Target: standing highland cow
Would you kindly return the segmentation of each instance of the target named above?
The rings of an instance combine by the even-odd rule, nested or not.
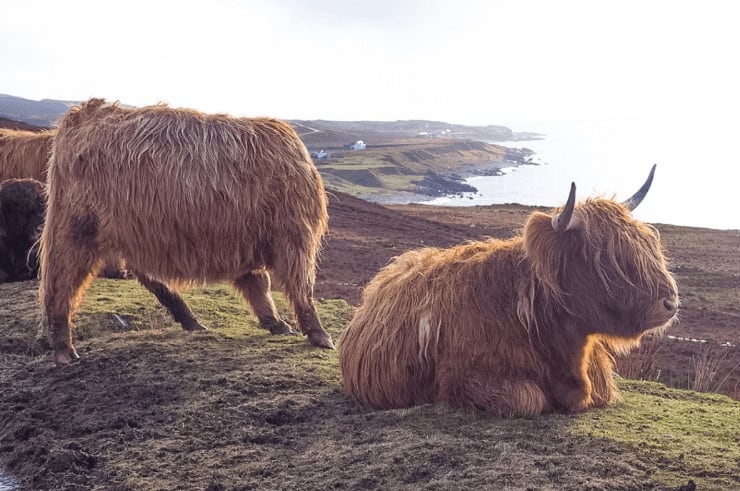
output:
[[[0,182],[13,178],[21,179],[28,178],[42,182],[46,181],[48,162],[55,131],[51,130],[36,132],[22,130],[0,129]]]
[[[93,99],[71,109],[60,119],[49,168],[47,216],[41,239],[41,287],[42,327],[47,330],[56,362],[64,365],[77,357],[71,334],[71,319],[87,286],[103,257],[120,256],[139,278],[174,314],[185,329],[203,329],[173,288],[199,283],[229,281],[244,295],[263,327],[275,333],[293,332],[279,317],[270,294],[270,272],[293,304],[300,330],[317,346],[333,348],[332,340],[321,325],[312,299],[317,257],[328,220],[326,198],[322,181],[299,137],[287,123],[268,118],[250,119],[208,114],[161,105],[130,110],[100,99]]]
[[[339,358],[344,390],[362,404],[376,408],[399,408],[438,401],[457,406],[482,408],[499,415],[534,415],[551,411],[574,412],[605,405],[619,397],[612,375],[613,361],[608,351],[626,351],[637,345],[646,332],[661,330],[672,321],[678,309],[677,286],[668,270],[656,229],[632,219],[629,212],[642,200],[652,181],[654,166],[646,183],[638,193],[623,204],[607,199],[589,199],[576,205],[574,184],[566,205],[554,216],[536,211],[529,218],[520,238],[474,242],[449,249],[430,248],[407,252],[386,267],[365,287],[363,302],[340,340]]]

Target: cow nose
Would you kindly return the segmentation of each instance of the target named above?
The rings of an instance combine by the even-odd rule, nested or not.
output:
[[[667,298],[663,300],[663,304],[665,308],[669,313],[674,314],[678,311],[678,304],[679,306],[678,300],[674,298],[670,299]]]

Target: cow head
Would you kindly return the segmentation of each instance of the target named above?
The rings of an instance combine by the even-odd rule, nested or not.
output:
[[[549,297],[589,333],[597,333],[624,339],[636,339],[647,331],[664,328],[675,316],[678,309],[677,286],[667,267],[658,232],[655,228],[631,218],[631,211],[642,201],[652,182],[655,167],[654,165],[647,180],[635,195],[622,203],[609,199],[595,198],[575,203],[575,184],[571,185],[570,194],[566,204],[553,215],[534,213],[527,222],[524,233],[525,251],[532,264],[535,276]]]

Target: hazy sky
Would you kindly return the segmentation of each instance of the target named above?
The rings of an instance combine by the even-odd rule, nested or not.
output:
[[[81,100],[96,96],[140,106],[164,100],[172,105],[243,116],[271,115],[283,118],[351,120],[432,119],[471,124],[497,124],[578,119],[740,113],[740,68],[738,64],[740,5],[733,1],[703,1],[431,0],[348,0],[182,1],[134,0],[120,1],[0,0],[0,92],[33,99],[47,98]]]

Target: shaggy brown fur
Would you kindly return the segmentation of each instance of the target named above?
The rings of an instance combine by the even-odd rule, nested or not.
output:
[[[35,132],[20,130],[0,129],[0,182],[13,178],[31,178],[42,182],[46,181],[48,161],[55,132],[54,130]]]
[[[340,339],[339,358],[344,390],[361,403],[374,408],[398,408],[439,401],[458,406],[481,408],[500,415],[534,415],[550,411],[574,412],[605,405],[619,397],[612,375],[613,361],[608,351],[631,349],[646,331],[664,328],[676,313],[677,288],[667,268],[656,230],[631,218],[627,209],[612,200],[590,199],[575,206],[578,229],[556,233],[549,214],[535,213],[529,218],[521,236],[506,241],[494,240],[475,242],[448,249],[430,248],[407,252],[379,272],[364,290],[363,302]]]
[[[37,132],[4,129],[0,128],[0,183],[9,179],[18,179],[29,178],[42,182],[46,181],[48,165],[52,145],[56,130]],[[100,276],[110,278],[125,278],[127,273],[121,259],[114,259],[105,263],[100,272]],[[34,261],[37,265],[37,260],[34,256]]]
[[[297,133],[284,122],[266,118],[250,119],[208,114],[161,105],[130,110],[95,98],[68,111],[61,119],[49,167],[47,220],[41,239],[41,300],[43,319],[58,363],[66,363],[77,356],[72,344],[70,320],[93,273],[99,268],[101,257],[111,254],[123,258],[132,270],[154,282],[159,281],[176,288],[198,283],[229,281],[247,298],[263,327],[285,333],[287,326],[280,320],[270,295],[270,272],[293,304],[300,329],[317,346],[334,348],[330,337],[321,326],[313,302],[316,261],[328,221],[326,199],[321,179]],[[172,301],[174,292],[160,283],[159,300]]]
[[[40,234],[44,216],[45,202],[43,185],[38,181],[31,179],[10,179],[0,183],[0,282],[20,281],[35,278],[38,271],[38,263],[37,256],[32,249]]]

